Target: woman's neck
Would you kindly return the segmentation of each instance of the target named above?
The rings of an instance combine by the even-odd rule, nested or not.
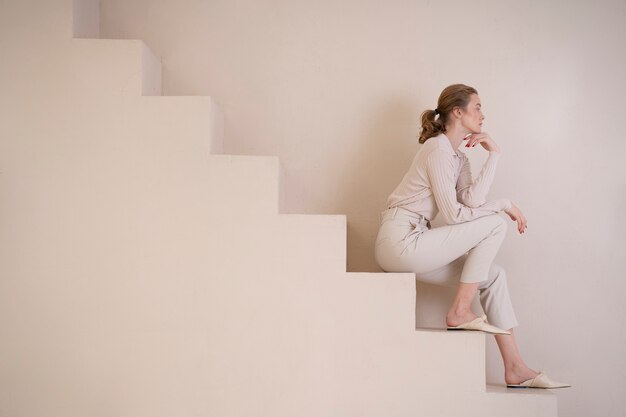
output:
[[[444,134],[449,140],[454,151],[456,151],[459,147],[463,141],[463,139],[471,133],[461,126],[459,124],[454,126],[446,126],[446,130]]]

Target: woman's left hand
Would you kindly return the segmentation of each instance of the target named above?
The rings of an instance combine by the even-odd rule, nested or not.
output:
[[[490,152],[496,152],[500,153],[500,148],[494,140],[490,137],[488,133],[484,132],[478,133],[473,133],[464,140],[468,140],[465,145],[467,147],[474,147],[479,144],[486,150]]]
[[[521,211],[516,205],[512,203],[510,209],[504,211],[514,222],[515,220],[518,224],[518,231],[520,234],[524,233],[527,227],[527,220]]]

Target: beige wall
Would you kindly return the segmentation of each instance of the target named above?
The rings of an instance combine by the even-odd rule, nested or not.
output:
[[[283,166],[283,212],[348,214],[348,270],[375,271],[372,254],[378,216],[386,197],[405,172],[415,150],[419,113],[435,106],[438,94],[447,84],[463,82],[479,89],[486,117],[485,129],[501,146],[504,153],[491,196],[512,198],[529,218],[529,230],[522,238],[511,228],[498,260],[507,270],[520,321],[519,340],[528,362],[574,384],[576,388],[559,393],[561,416],[622,416],[626,408],[624,347],[626,338],[625,221],[626,187],[620,107],[626,94],[626,1],[475,2],[391,1],[195,1],[102,0],[101,5],[101,36],[144,39],[163,60],[164,94],[211,94],[225,115],[226,153],[278,155]],[[501,379],[495,348],[491,344],[488,378]],[[477,172],[485,154],[478,149],[469,152]]]

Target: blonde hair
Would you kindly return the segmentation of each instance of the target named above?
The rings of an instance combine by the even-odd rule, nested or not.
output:
[[[466,108],[470,101],[472,94],[478,94],[475,88],[462,84],[454,84],[446,87],[440,94],[436,110],[425,110],[421,115],[421,132],[419,136],[419,143],[423,143],[430,138],[446,132],[445,125],[452,110],[457,107]],[[437,114],[440,117],[436,118]]]

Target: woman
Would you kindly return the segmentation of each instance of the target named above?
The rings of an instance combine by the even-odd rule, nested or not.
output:
[[[518,325],[510,299],[504,269],[492,263],[503,240],[507,228],[506,221],[496,213],[503,211],[517,224],[518,233],[523,234],[527,227],[527,221],[520,209],[508,199],[487,201],[486,197],[495,175],[496,166],[501,152],[495,141],[481,129],[484,118],[478,93],[474,88],[461,84],[453,84],[442,90],[436,110],[427,110],[421,115],[422,129],[419,141],[423,145],[417,153],[409,170],[388,199],[387,209],[383,212],[375,250],[376,261],[383,270],[393,272],[414,272],[419,281],[441,285],[458,285],[455,299],[446,316],[448,330],[478,330],[494,334],[504,362],[506,384],[510,387],[559,388],[570,386],[550,380],[544,373],[538,373],[527,366],[520,355],[512,329]],[[479,145],[490,153],[476,180],[472,178],[469,161],[459,147],[473,148]],[[478,290],[485,315],[478,317],[471,311],[471,304]],[[439,212],[447,225],[431,229],[430,222]]]

